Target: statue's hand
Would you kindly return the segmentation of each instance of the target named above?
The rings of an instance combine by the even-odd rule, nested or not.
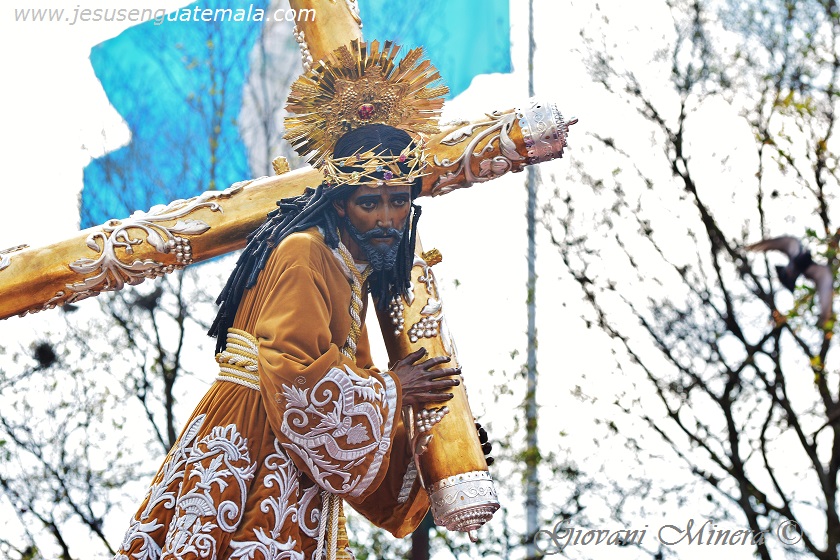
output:
[[[458,376],[461,371],[459,367],[449,368],[431,369],[442,364],[449,362],[450,358],[446,356],[435,357],[417,362],[426,355],[426,350],[422,348],[401,359],[393,366],[392,370],[399,378],[402,391],[402,402],[404,406],[413,405],[421,406],[427,403],[435,403],[446,402],[454,396],[447,390],[460,384],[460,379],[451,376]]]

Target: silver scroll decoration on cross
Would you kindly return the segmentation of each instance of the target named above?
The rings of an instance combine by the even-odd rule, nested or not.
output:
[[[191,199],[174,201],[167,205],[154,206],[147,212],[136,211],[126,220],[110,220],[86,238],[86,246],[100,254],[96,259],[82,258],[68,264],[69,268],[81,275],[89,275],[83,281],[66,285],[67,291],[61,290],[42,306],[27,310],[21,316],[88,298],[104,291],[116,291],[122,289],[125,284],[136,285],[148,278],[155,278],[184,267],[193,261],[190,241],[186,236],[197,236],[209,230],[210,226],[201,220],[185,218],[196,211],[205,207],[214,213],[223,211],[217,200],[230,197],[239,192],[253,180],[236,183],[224,191],[209,191]],[[134,247],[148,242],[160,254],[175,254],[176,260],[175,264],[164,264],[151,259],[122,262],[116,252],[121,249],[129,258],[134,254]],[[174,225],[165,224],[174,220]]]
[[[358,6],[357,0],[345,0],[348,8],[354,20],[359,26],[361,29],[362,25],[362,21],[360,13],[359,4]]]
[[[235,184],[225,191],[219,192],[208,191],[197,197],[186,200],[177,200],[169,204],[152,207],[148,212],[136,212],[125,220],[110,220],[102,227],[102,231],[92,233],[87,239],[87,246],[101,254],[97,259],[79,259],[69,264],[70,268],[80,274],[93,274],[82,282],[67,285],[72,292],[93,294],[103,291],[121,290],[125,283],[132,285],[139,284],[147,278],[154,278],[192,263],[190,240],[183,235],[200,235],[211,228],[203,221],[192,219],[180,220],[201,208],[207,208],[214,212],[222,211],[221,206],[213,199],[229,197],[240,191],[249,181]],[[153,246],[158,253],[176,254],[176,264],[165,265],[150,259],[125,263],[116,256],[116,249],[120,248],[129,256],[133,254],[133,247],[145,242]],[[132,231],[145,233],[145,240],[132,235]],[[166,226],[161,223],[178,220],[174,225]]]
[[[10,254],[24,249],[30,246],[23,244],[17,246],[6,249],[0,251],[0,272],[11,265],[11,258]]]
[[[516,120],[515,112],[502,113],[497,111],[487,115],[489,120],[469,124],[453,131],[441,140],[441,144],[452,146],[459,144],[472,137],[461,155],[453,160],[446,158],[439,160],[436,155],[433,160],[436,167],[451,168],[436,181],[432,189],[432,194],[436,196],[447,193],[455,189],[490,180],[502,175],[513,168],[513,162],[520,162],[526,159],[517,153],[514,142],[509,138],[509,133]],[[479,158],[479,175],[475,175],[472,169],[473,158]],[[498,140],[500,154],[491,158],[486,155],[495,150],[494,142]],[[477,147],[487,136],[491,137],[483,149],[476,152]],[[473,137],[476,127],[489,126]],[[464,175],[463,183],[456,179],[463,171]]]
[[[426,291],[429,297],[425,306],[420,310],[421,318],[411,326],[407,334],[411,342],[416,342],[421,338],[432,338],[439,335],[446,351],[451,356],[456,353],[453,341],[448,329],[443,311],[442,301],[438,292],[434,276],[431,272],[431,266],[420,255],[415,255],[413,265],[421,267],[422,272],[417,281],[425,285]],[[400,299],[392,303],[392,310],[398,319],[395,330],[402,331],[404,325],[402,321],[404,307]],[[413,287],[409,287],[405,304],[413,306],[414,298]]]
[[[472,123],[468,123],[445,136],[439,143],[449,146],[455,146],[470,139],[461,155],[453,160],[448,158],[439,159],[436,155],[433,160],[435,166],[452,170],[441,175],[432,188],[432,194],[436,196],[477,183],[485,182],[501,176],[509,171],[519,172],[524,166],[561,157],[567,140],[568,127],[577,122],[575,118],[566,123],[555,103],[546,103],[531,99],[525,108],[506,112],[496,111],[487,115],[488,120]],[[511,130],[518,124],[521,129],[528,155],[524,157],[517,151],[515,143],[510,137]],[[473,160],[477,161],[478,175],[473,170]],[[484,147],[477,151],[478,146],[489,137]],[[487,127],[476,133],[478,127]],[[463,179],[457,179],[463,173]]]
[[[434,277],[430,272],[430,266],[420,257],[415,255],[413,266],[421,266],[423,272],[417,280],[426,286],[426,291],[429,297],[427,303],[420,312],[421,318],[411,327],[407,333],[411,342],[416,342],[420,338],[432,338],[437,336],[440,330],[440,324],[443,319],[442,304],[435,283]],[[408,302],[410,306],[412,302]]]
[[[314,62],[313,57],[306,41],[304,31],[296,26],[293,29],[293,35],[300,48],[303,68],[304,73],[308,73],[312,69]]]

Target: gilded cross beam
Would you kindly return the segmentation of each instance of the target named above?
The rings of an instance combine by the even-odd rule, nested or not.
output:
[[[261,224],[278,199],[299,195],[304,189],[321,183],[321,175],[309,166],[289,172],[278,164],[278,175],[242,181],[220,191],[209,191],[191,199],[174,201],[84,230],[65,240],[43,247],[18,246],[0,251],[0,319],[42,311],[143,281],[243,248],[248,234]],[[436,196],[487,181],[534,164],[562,156],[569,126],[553,103],[530,100],[520,108],[488,113],[479,119],[449,123],[428,140],[429,175],[424,177],[421,196]],[[296,30],[305,63],[322,59],[336,47],[361,38],[361,23],[354,0],[307,0],[290,2],[294,9],[315,9],[317,21],[300,21]]]

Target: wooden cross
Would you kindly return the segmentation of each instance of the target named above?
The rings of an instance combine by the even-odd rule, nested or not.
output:
[[[0,251],[0,319],[41,311],[135,284],[244,247],[247,235],[259,226],[280,199],[300,195],[306,188],[321,184],[321,172],[309,167],[292,171],[280,157],[273,163],[277,175],[239,182],[222,191],[211,191],[187,200],[180,200],[88,229],[71,238],[43,248],[20,246]],[[424,177],[420,196],[436,196],[522,170],[526,166],[562,156],[570,123],[565,122],[554,104],[531,100],[520,109],[491,112],[481,119],[451,123],[428,140],[428,174]],[[448,402],[449,414],[435,426],[434,434],[411,439],[423,447],[415,450],[415,460],[429,492],[436,523],[459,530],[473,530],[489,519],[498,504],[473,427],[473,419],[462,384],[452,390],[456,397]],[[423,346],[431,356],[444,354],[458,360],[442,323],[441,303],[430,267],[434,264],[435,254],[421,252],[420,243],[412,275],[414,290],[406,302],[392,301],[403,320],[396,333],[389,314],[378,312],[386,347],[392,362]],[[290,0],[293,10],[314,10],[318,17],[298,22],[294,33],[301,47],[304,69],[336,49],[362,39],[361,22],[354,0]],[[465,523],[462,515],[446,505],[460,484],[481,485],[481,499]],[[414,415],[425,411],[408,409],[405,425],[414,426]],[[471,441],[463,441],[464,432],[471,432]],[[482,502],[488,490],[491,501]]]
[[[81,231],[75,236],[45,247],[18,246],[0,251],[0,319],[42,311],[134,284],[243,248],[248,234],[261,224],[278,199],[300,195],[305,188],[321,184],[321,175],[310,166],[291,171],[285,163],[277,160],[275,167],[278,175],[239,182],[222,191],[210,191],[188,200],[181,200]],[[496,178],[510,171],[521,171],[525,166],[562,156],[569,125],[553,104],[531,100],[519,109],[492,112],[480,119],[449,124],[429,140],[429,166],[431,173],[424,178],[421,196],[436,196]],[[316,10],[317,18],[298,22],[295,34],[301,44],[304,64],[322,59],[334,49],[361,38],[361,23],[354,0],[292,0],[291,8]]]

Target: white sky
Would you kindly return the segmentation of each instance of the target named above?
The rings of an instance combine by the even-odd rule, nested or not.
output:
[[[3,157],[3,218],[0,222],[0,249],[24,243],[37,247],[71,235],[77,230],[77,200],[82,184],[82,168],[94,157],[102,155],[103,135],[112,149],[128,139],[125,127],[109,104],[89,65],[89,48],[117,34],[127,26],[100,22],[74,25],[14,23],[13,5],[7,3],[0,13],[0,43],[5,83],[0,134]],[[421,235],[425,248],[438,247],[445,259],[435,270],[442,287],[448,321],[458,347],[474,412],[481,417],[494,417],[484,373],[490,369],[516,371],[525,358],[525,176],[524,172],[424,203]],[[578,318],[581,304],[564,295],[556,256],[541,235],[539,250],[540,283],[537,294],[540,342],[539,367],[541,372],[539,396],[546,425],[575,434],[582,454],[605,453],[588,447],[587,418],[580,418],[581,406],[567,395],[584,373],[598,373],[599,340],[586,335]],[[626,128],[598,90],[588,84],[575,49],[578,39],[577,28],[590,18],[593,2],[538,0],[536,86],[537,96],[556,101],[565,116],[577,116],[581,121],[571,130],[571,147],[562,160],[541,166],[544,178],[554,174],[560,187],[579,192],[582,186],[563,183],[569,160],[575,158],[575,145],[589,129]],[[479,76],[469,91],[447,104],[445,118],[468,117],[525,103],[527,96],[527,2],[511,0],[512,38],[515,72],[511,75]],[[638,9],[636,3],[600,2],[627,20],[627,57],[644,57],[661,43],[663,35],[652,32],[665,22],[668,13]],[[50,323],[50,311],[22,319],[11,319],[0,323],[0,335],[23,333],[24,338]],[[85,8],[135,7],[137,3],[124,0],[86,0]],[[76,8],[76,3],[39,0],[37,7]],[[156,0],[155,8],[175,8],[187,2]],[[739,553],[726,550],[725,558],[750,558],[749,549]],[[612,558],[613,550],[592,551],[596,558]],[[696,514],[680,511],[677,522]],[[521,354],[513,360],[509,354],[516,349]],[[640,525],[660,522],[641,519]],[[551,450],[552,440],[542,439]],[[20,8],[32,4],[19,0]],[[702,550],[695,557],[707,557]]]

